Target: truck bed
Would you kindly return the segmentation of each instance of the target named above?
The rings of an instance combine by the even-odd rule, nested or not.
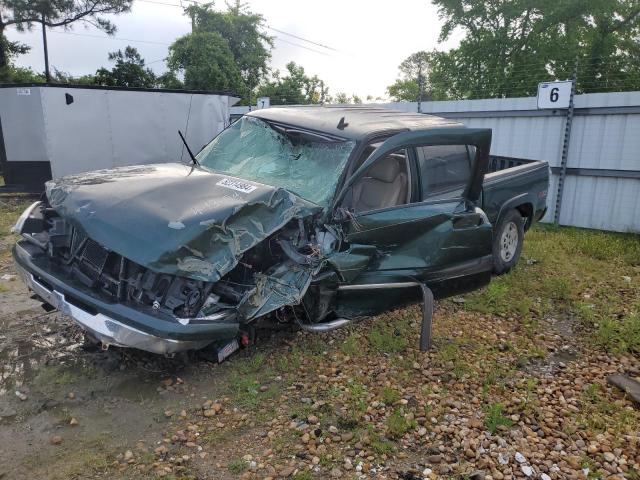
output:
[[[494,225],[499,221],[501,214],[512,208],[516,208],[527,217],[526,228],[530,227],[533,223],[541,219],[546,211],[546,202],[549,183],[549,167],[547,162],[541,161],[492,156],[489,165],[489,172],[485,175],[483,183],[482,205],[485,212]]]

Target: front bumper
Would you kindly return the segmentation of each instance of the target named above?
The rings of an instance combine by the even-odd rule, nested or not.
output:
[[[177,321],[166,321],[118,303],[108,303],[96,298],[87,292],[63,282],[43,269],[34,253],[33,246],[22,241],[17,243],[13,250],[15,266],[26,286],[43,300],[74,320],[77,324],[106,345],[135,348],[158,354],[170,354],[182,351],[198,349],[217,341],[226,341],[237,336],[238,325],[235,321],[235,313],[230,313],[219,317],[216,321],[185,325]]]

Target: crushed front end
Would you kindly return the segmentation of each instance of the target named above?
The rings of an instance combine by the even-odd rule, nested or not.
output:
[[[80,326],[105,345],[131,347],[162,354],[201,348],[212,343],[223,345],[237,338],[242,325],[285,306],[299,303],[321,265],[320,253],[307,236],[304,220],[296,219],[245,252],[235,267],[216,281],[211,282],[172,274],[155,272],[103,246],[87,235],[81,228],[62,217],[46,201],[33,204],[23,215],[14,228],[23,237],[14,248],[13,254],[17,269],[28,287],[45,302],[74,319]]]

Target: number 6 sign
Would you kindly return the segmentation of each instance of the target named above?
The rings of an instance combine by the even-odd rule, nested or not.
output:
[[[569,107],[570,99],[571,95],[572,81],[559,81],[555,82],[543,82],[538,84],[537,107],[540,109],[565,109]]]

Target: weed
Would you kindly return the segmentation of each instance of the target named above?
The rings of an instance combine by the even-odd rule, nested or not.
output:
[[[590,384],[584,391],[581,398],[582,402],[582,408],[577,421],[592,431],[600,433],[608,430],[612,430],[616,432],[621,436],[627,433],[636,431],[640,426],[640,415],[637,411],[624,408],[609,400],[603,394],[602,387],[598,384]]]
[[[402,409],[395,409],[392,413],[388,418],[386,423],[387,427],[389,433],[392,438],[398,438],[402,437],[405,433],[416,426],[416,422],[413,420],[410,421],[406,419],[404,413]]]
[[[542,286],[543,290],[547,297],[557,300],[564,301],[570,300],[572,296],[572,290],[570,281],[564,277],[550,277],[543,280]]]
[[[352,334],[340,345],[340,349],[344,355],[347,355],[351,357],[355,357],[361,355],[361,349],[360,342],[357,336]]]
[[[293,480],[313,480],[313,475],[308,471],[297,472],[293,477],[292,476]]]
[[[631,353],[640,353],[640,311],[636,311],[619,320],[611,318],[607,318],[600,321],[595,332],[595,342],[600,345],[610,352],[618,354]]]
[[[240,373],[245,375],[249,374],[254,373],[260,370],[264,364],[265,360],[265,355],[262,353],[254,353],[253,355],[237,361],[234,366],[236,371]]]
[[[276,369],[280,372],[284,373],[293,372],[297,371],[300,367],[302,358],[302,354],[298,348],[294,347],[290,353],[284,354],[278,356],[275,361],[276,365]]]
[[[375,429],[372,425],[367,425],[367,436],[369,440],[369,444],[374,453],[381,455],[391,454],[396,450],[395,445],[391,442],[383,438]]]
[[[272,385],[265,391],[260,391],[260,383],[255,375],[239,375],[234,373],[230,376],[229,383],[229,388],[237,405],[249,409],[257,409],[266,399],[274,398],[278,392],[278,387]]]
[[[240,474],[247,470],[249,466],[247,462],[243,459],[239,458],[233,460],[229,463],[228,468],[230,472],[236,474]]]
[[[373,327],[368,335],[369,342],[374,349],[379,352],[388,354],[397,353],[404,351],[407,345],[407,342],[400,332],[390,327],[383,328],[379,327]]]
[[[438,354],[443,363],[451,362],[455,361],[459,356],[460,350],[458,345],[454,343],[447,343],[438,349]]]
[[[502,414],[503,406],[500,404],[493,403],[486,406],[484,410],[485,416],[484,423],[488,430],[493,434],[495,434],[500,426],[504,426],[509,427],[513,425],[512,420]]]
[[[347,417],[339,420],[344,428],[348,427],[353,428],[359,424],[367,408],[366,397],[366,391],[363,384],[350,378],[347,385],[348,400],[347,403]]]
[[[401,397],[400,393],[396,390],[389,387],[384,387],[382,394],[382,400],[385,405],[392,405],[398,401]]]

